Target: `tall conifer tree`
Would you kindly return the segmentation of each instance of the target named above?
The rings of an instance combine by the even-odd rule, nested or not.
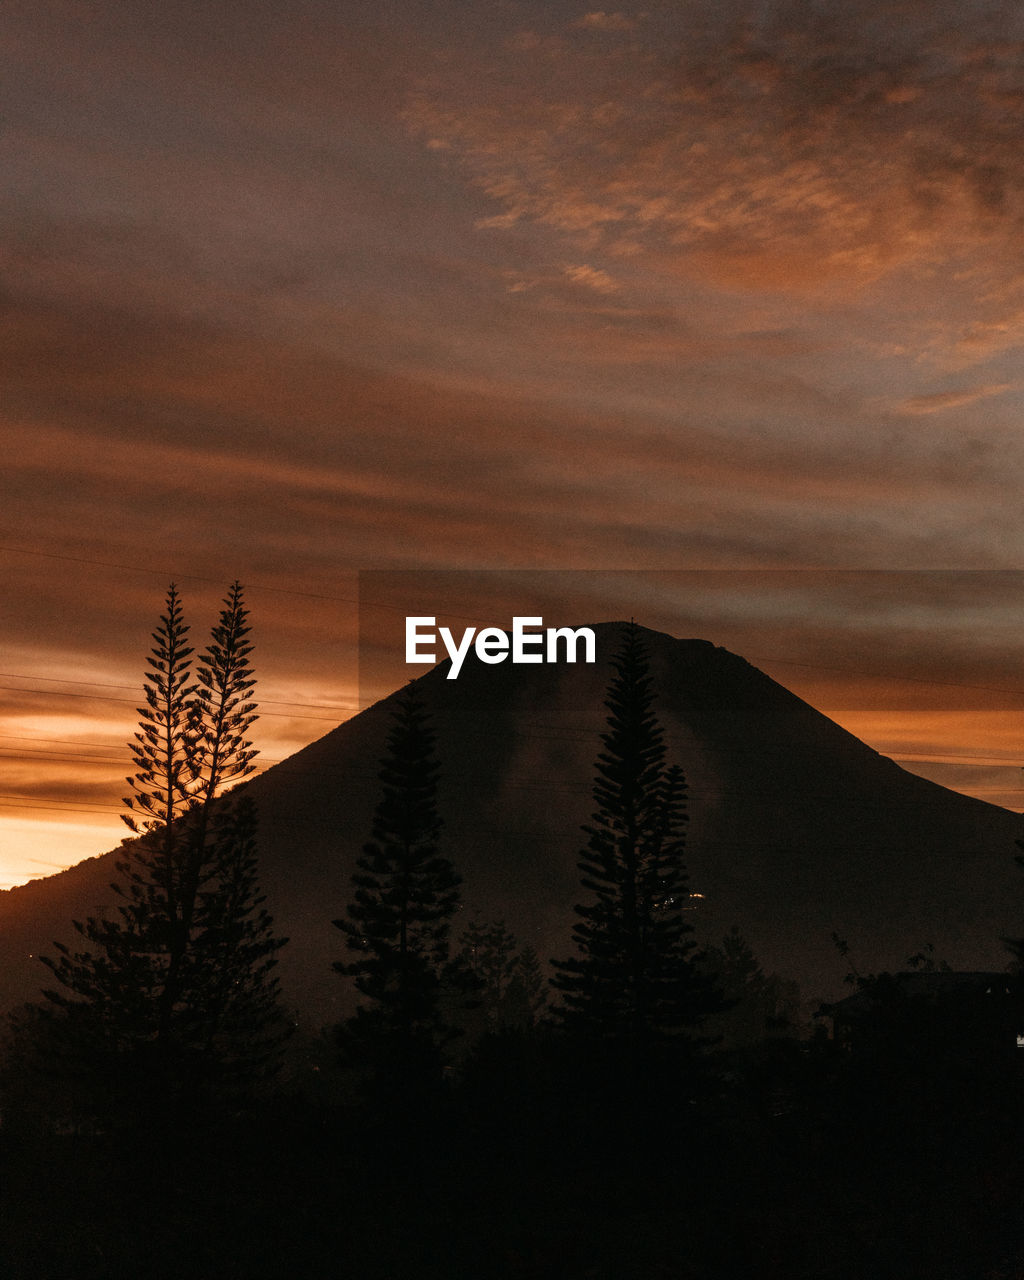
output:
[[[43,958],[62,988],[46,991],[49,1012],[47,1038],[75,1057],[134,1080],[142,1094],[187,1100],[209,1089],[235,1088],[266,1064],[284,1033],[272,968],[284,940],[276,938],[256,882],[256,814],[247,796],[222,792],[255,770],[249,730],[256,717],[248,617],[239,583],[233,584],[196,669],[177,588],[171,585],[150,654],[139,727],[131,746],[135,767],[124,821],[138,838],[126,842],[112,889],[119,899],[116,915],[72,922],[89,947],[78,952],[58,942],[58,958]]]
[[[681,768],[667,766],[663,731],[655,711],[647,651],[638,628],[631,623],[615,657],[605,705],[609,714],[595,768],[594,799],[597,806],[578,865],[587,900],[576,907],[576,956],[556,963],[553,985],[562,996],[561,1014],[567,1026],[588,1037],[642,1047],[692,1029],[716,1004],[711,982],[697,968],[692,926],[686,914],[690,897],[684,854],[687,788]]]
[[[335,921],[355,959],[334,964],[338,972],[352,977],[364,1000],[342,1033],[354,1052],[380,1064],[388,1059],[399,1076],[415,1063],[427,1069],[440,1064],[439,1049],[449,1033],[441,1010],[444,982],[449,960],[451,922],[459,906],[461,880],[451,862],[438,850],[442,825],[436,800],[439,765],[435,756],[435,737],[419,692],[412,685],[398,698],[379,775],[384,788],[373,819],[372,838],[364,847],[352,879],[353,895],[345,917]]]

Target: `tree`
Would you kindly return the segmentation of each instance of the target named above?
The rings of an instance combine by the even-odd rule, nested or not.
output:
[[[410,685],[397,700],[379,776],[384,788],[372,824],[372,839],[364,846],[352,879],[353,895],[344,917],[334,921],[356,959],[335,962],[335,971],[354,978],[357,991],[366,999],[342,1032],[352,1051],[405,1077],[417,1070],[428,1075],[440,1068],[440,1048],[452,1033],[443,1016],[442,1003],[449,963],[451,921],[459,907],[461,878],[439,848],[441,825],[436,799],[439,766],[434,752],[436,738],[418,690]]]
[[[635,1052],[693,1030],[718,1005],[713,982],[700,971],[692,926],[686,913],[691,901],[683,854],[687,788],[681,768],[667,765],[663,730],[654,711],[648,656],[639,629],[631,623],[615,658],[605,706],[610,713],[595,766],[594,799],[597,805],[578,864],[582,886],[593,898],[575,907],[578,920],[573,932],[578,954],[556,964],[553,985],[563,998],[560,1013],[566,1026],[586,1037],[617,1043]]]
[[[479,1029],[493,1032],[512,1029],[529,1030],[536,1025],[547,1006],[546,985],[535,949],[529,946],[520,947],[517,939],[502,920],[484,923],[473,919],[461,934],[458,959],[462,968],[473,980],[476,998],[474,1003]]]
[[[710,1020],[709,1027],[727,1048],[747,1047],[773,1037],[795,1036],[799,1025],[800,997],[798,984],[774,974],[766,975],[752,949],[737,927],[733,927],[718,947],[710,946],[704,952],[703,968],[715,978],[721,990],[726,1007]]]
[[[43,992],[48,1003],[32,1022],[48,1025],[45,1038],[65,1043],[68,1058],[88,1063],[87,1082],[100,1068],[140,1088],[140,1101],[195,1100],[204,1094],[235,1090],[270,1062],[285,1032],[273,969],[284,940],[276,937],[256,881],[256,813],[252,800],[239,791],[223,792],[252,773],[255,752],[247,733],[256,719],[248,619],[240,584],[234,583],[193,676],[193,654],[176,586],[170,585],[148,662],[139,726],[131,746],[135,766],[124,820],[137,838],[125,842],[112,889],[119,899],[115,918],[93,917],[72,924],[89,946],[79,952],[57,942],[57,958],[42,957],[62,988]]]

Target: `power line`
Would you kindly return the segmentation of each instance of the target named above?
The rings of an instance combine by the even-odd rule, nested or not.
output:
[[[896,752],[881,756],[897,762],[991,768],[1019,768],[1019,756],[1010,754],[1004,757],[968,753],[973,749],[966,748],[956,753]],[[14,750],[0,745],[0,755],[30,764],[41,765],[60,762],[131,767],[130,746],[100,748],[109,751],[124,750],[121,756],[92,757],[76,753],[54,752],[35,748]],[[597,730],[581,727],[560,729],[538,722],[536,727],[549,732],[531,732],[529,727],[517,731],[520,738],[538,741],[595,742]],[[288,775],[329,777],[335,787],[344,782],[331,770],[285,768]],[[281,758],[262,755],[257,760],[259,774],[292,760],[294,755]],[[504,784],[535,789],[553,789],[533,779],[504,778]],[[377,776],[375,771],[346,770],[344,777],[374,781]],[[715,748],[708,746],[695,747],[687,743],[689,755],[716,756]],[[495,735],[489,730],[463,730],[463,736],[491,740]],[[45,741],[59,745],[78,746],[73,739],[38,739],[21,737],[19,741]],[[763,753],[759,747],[733,749],[732,756],[759,756]],[[686,741],[682,735],[665,735],[668,743]],[[700,794],[691,787],[691,794]],[[100,744],[85,744],[94,748]]]
[[[0,545],[0,553],[40,557],[65,562],[146,574],[159,577],[164,581],[189,581],[220,585],[225,581],[224,577],[213,578],[209,576],[176,572],[156,569],[151,566],[128,565],[40,550]],[[243,584],[246,590],[262,591],[330,602],[353,605],[360,609],[369,608],[402,614],[406,611],[399,606],[329,593],[305,591],[257,582],[248,581]],[[479,624],[481,619],[446,611],[445,616]],[[358,575],[359,570],[347,571]]]
[[[25,808],[30,811],[49,810],[86,814],[90,813],[107,812],[120,813],[120,806],[114,805],[95,805],[85,806],[46,802],[30,797],[24,797],[13,795],[0,794],[0,804],[21,808]]]
[[[85,764],[126,765],[131,761],[123,757],[99,757],[52,751],[28,751],[24,749],[14,750],[0,746],[0,757],[22,761],[27,764],[44,764],[54,761],[62,761]]]
[[[128,691],[139,691],[144,697],[144,692],[135,685],[105,682],[77,680],[62,678],[41,676],[35,673],[0,673],[0,679],[33,680],[40,680],[45,683],[70,684],[81,687],[118,689]],[[351,710],[359,705],[354,699],[342,704],[334,703],[310,703],[290,700],[274,699],[260,699],[260,706],[295,706],[319,709]],[[63,691],[35,689],[30,686],[23,691],[59,695]],[[9,686],[0,686],[10,690]]]
[[[582,796],[590,795],[593,787],[592,779],[575,782],[551,782],[538,777],[508,776],[501,779],[501,786],[506,790]],[[286,770],[287,776],[329,778],[334,794],[362,792],[365,784],[379,781],[378,770],[346,770],[342,775],[326,770]],[[697,786],[687,786],[687,796],[692,799],[705,800],[755,799],[777,797],[776,788]],[[800,810],[835,811],[850,809],[873,809],[877,803],[876,799],[844,794],[824,803],[817,799],[794,803]],[[43,807],[55,802],[50,798],[39,798],[12,793],[0,793],[0,801],[11,802],[19,801]],[[96,803],[89,806],[78,806],[81,813],[97,810],[122,812],[122,805]],[[993,788],[984,788],[991,793],[1010,794],[1023,790],[1019,787]]]
[[[83,741],[79,739],[56,739],[35,735],[30,736],[22,735],[0,734],[0,736],[10,741],[29,742],[47,742],[60,745],[70,745],[107,750],[128,750],[127,744],[120,738],[117,743],[99,743]]]
[[[18,555],[33,556],[66,562],[113,569],[130,572],[137,572],[160,577],[165,581],[193,581],[221,585],[225,579],[156,569],[151,566],[129,565],[32,549],[0,545],[0,552]],[[325,593],[317,593],[256,583],[246,583],[246,588],[321,600],[359,605],[359,600]]]
[[[518,736],[530,736],[540,738],[547,736],[554,740],[580,741],[585,736],[598,735],[605,731],[605,726],[568,726],[547,725],[542,726],[551,732],[547,735],[525,733],[517,729]],[[15,692],[33,693],[48,697],[69,697],[80,699],[112,702],[121,705],[137,705],[138,699],[113,698],[107,695],[77,694],[64,691],[28,688],[0,685],[0,689]],[[336,717],[312,716],[287,712],[259,711],[260,716],[277,718],[314,720],[339,726],[339,722]],[[341,704],[289,703],[274,700],[258,704],[261,708],[268,705],[305,707],[311,709],[352,709]],[[684,735],[665,734],[666,742],[687,741]],[[898,758],[910,760],[923,753],[903,752]],[[961,752],[951,753],[942,753],[943,758],[966,754],[969,748]],[[980,689],[983,686],[950,685],[957,688]],[[66,739],[39,739],[49,741],[69,743],[75,741]],[[126,688],[131,686],[104,685],[96,687]],[[1024,692],[1004,689],[994,691],[1002,692]],[[1008,763],[1016,758],[1012,755],[1007,757]],[[940,753],[928,753],[929,759]],[[85,686],[90,682],[74,682]],[[30,738],[18,738],[24,741],[35,740]]]
[[[808,669],[837,672],[897,683],[911,683],[976,691],[1011,694],[1017,696],[1024,696],[1024,689],[1007,687],[985,686],[930,678],[872,672],[850,667],[811,663],[773,657],[758,656],[757,661],[779,665],[795,666]]]
[[[1024,754],[1024,746],[1021,752],[1008,752],[1001,757],[983,748],[965,747],[949,752],[901,750],[875,752],[897,761],[1018,766]],[[532,732],[528,726],[516,730],[517,737],[541,741],[596,742],[606,726],[559,726],[533,722],[542,732]],[[130,745],[122,739],[104,743],[84,741],[74,738],[54,738],[0,733],[0,739],[12,742],[45,742],[50,744],[129,753]],[[713,753],[714,748],[692,745],[685,735],[665,734],[666,743],[687,743],[688,753],[705,755]],[[461,736],[488,739],[495,736],[490,730],[462,729]],[[729,752],[734,755],[760,755],[762,749],[735,747]],[[275,758],[261,754],[259,758],[266,763],[282,763],[291,757]]]
[[[109,695],[75,693],[62,690],[49,690],[18,686],[0,685],[1,690],[47,697],[73,698],[77,699],[101,701],[125,705],[137,706],[141,698],[116,698]],[[316,720],[338,725],[338,717],[313,716],[292,712],[259,711],[261,716],[277,718]],[[283,705],[304,706],[314,708],[322,704],[293,703],[273,703],[269,705]],[[126,688],[131,686],[109,686]],[[345,708],[346,711],[355,708]]]
[[[126,767],[132,767],[135,758],[127,754],[119,757],[95,757],[64,752],[42,751],[33,751],[26,753],[25,749],[13,750],[0,745],[0,756],[27,764],[45,764],[58,761],[74,763],[112,765]],[[257,767],[263,766],[270,767],[283,762],[290,757],[277,758],[260,755],[256,761]]]

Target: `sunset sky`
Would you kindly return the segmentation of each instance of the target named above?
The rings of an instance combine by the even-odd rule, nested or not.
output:
[[[0,672],[0,888],[113,846],[149,636],[173,578],[201,642],[230,581],[243,581],[254,619],[264,762],[283,758],[358,707],[359,571],[493,571],[510,613],[541,597],[577,623],[621,616],[730,647],[910,769],[1014,808],[1024,808],[1024,431],[1024,11],[1016,2],[661,0],[600,11],[559,0],[535,2],[255,0],[14,0],[6,9],[2,107],[3,327]],[[478,581],[434,579],[453,614],[474,610]]]

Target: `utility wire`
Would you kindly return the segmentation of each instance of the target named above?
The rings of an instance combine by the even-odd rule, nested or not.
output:
[[[62,678],[40,676],[34,673],[0,673],[0,679],[35,680],[56,684],[69,684],[82,687],[118,689],[128,691],[138,690],[143,697],[144,693],[138,686],[106,682],[77,680]],[[271,699],[260,699],[260,706],[295,706],[326,710],[330,709],[351,710],[357,707],[358,703],[354,700],[343,703],[311,703],[291,700]],[[39,689],[28,686],[24,691],[58,696],[64,691]],[[0,686],[10,690],[11,686]]]

